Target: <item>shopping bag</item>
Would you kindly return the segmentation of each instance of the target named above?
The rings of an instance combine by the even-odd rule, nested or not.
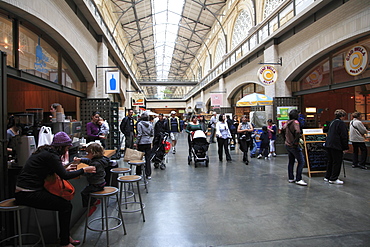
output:
[[[45,145],[50,145],[52,143],[53,137],[52,131],[50,127],[42,126],[39,132],[38,143],[38,147]]]
[[[75,193],[75,189],[71,183],[69,181],[61,179],[58,175],[54,173],[54,174],[47,176],[47,177],[44,182],[44,186],[46,190],[53,194],[63,198],[69,201],[73,199]]]
[[[134,149],[126,148],[126,149],[125,153],[124,158],[123,160],[127,162],[127,161],[134,160],[142,160],[144,155],[144,152],[139,151]]]

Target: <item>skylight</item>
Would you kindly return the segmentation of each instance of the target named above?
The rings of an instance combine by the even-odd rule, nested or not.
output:
[[[163,81],[167,80],[171,64],[174,48],[182,12],[184,5],[184,0],[152,0],[154,25],[153,30],[154,30],[155,54],[156,60],[157,80]]]

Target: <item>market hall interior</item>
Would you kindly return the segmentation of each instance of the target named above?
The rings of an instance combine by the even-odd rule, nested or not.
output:
[[[139,213],[124,213],[127,235],[123,235],[122,229],[116,229],[110,235],[110,246],[164,247],[177,246],[320,246],[367,246],[370,240],[369,186],[369,171],[351,167],[351,163],[345,160],[340,179],[345,181],[344,186],[329,184],[323,180],[323,173],[308,177],[307,168],[303,169],[303,179],[308,183],[307,187],[288,182],[287,165],[287,155],[283,154],[266,160],[253,158],[247,166],[242,160],[242,153],[238,148],[231,150],[232,162],[218,162],[217,144],[211,144],[208,153],[210,161],[208,168],[202,163],[198,163],[195,169],[193,160],[189,166],[187,160],[187,145],[186,134],[181,134],[177,147],[176,155],[169,152],[165,170],[153,169],[152,178],[148,183],[148,194],[142,185],[142,197],[145,204],[145,223]],[[88,231],[86,246],[101,246],[106,244],[105,234]],[[72,229],[72,236],[77,239],[82,239],[85,224],[83,216]],[[113,217],[117,215],[116,202],[112,198],[108,208]],[[119,167],[129,167],[127,163],[120,161]]]

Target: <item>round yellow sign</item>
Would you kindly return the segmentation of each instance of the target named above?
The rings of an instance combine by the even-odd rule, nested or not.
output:
[[[344,63],[347,73],[353,76],[357,76],[365,71],[368,64],[368,53],[365,47],[361,46],[356,46],[352,48],[351,48],[346,55]]]
[[[277,79],[277,71],[274,67],[270,65],[265,65],[267,66],[262,66],[258,71],[257,75],[261,83],[267,85],[271,85],[275,83]]]

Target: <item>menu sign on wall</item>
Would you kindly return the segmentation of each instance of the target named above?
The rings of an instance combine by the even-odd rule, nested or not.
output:
[[[350,49],[347,54],[346,54],[344,63],[347,73],[353,76],[357,76],[365,71],[368,63],[368,53],[365,47],[361,46],[355,46]]]

